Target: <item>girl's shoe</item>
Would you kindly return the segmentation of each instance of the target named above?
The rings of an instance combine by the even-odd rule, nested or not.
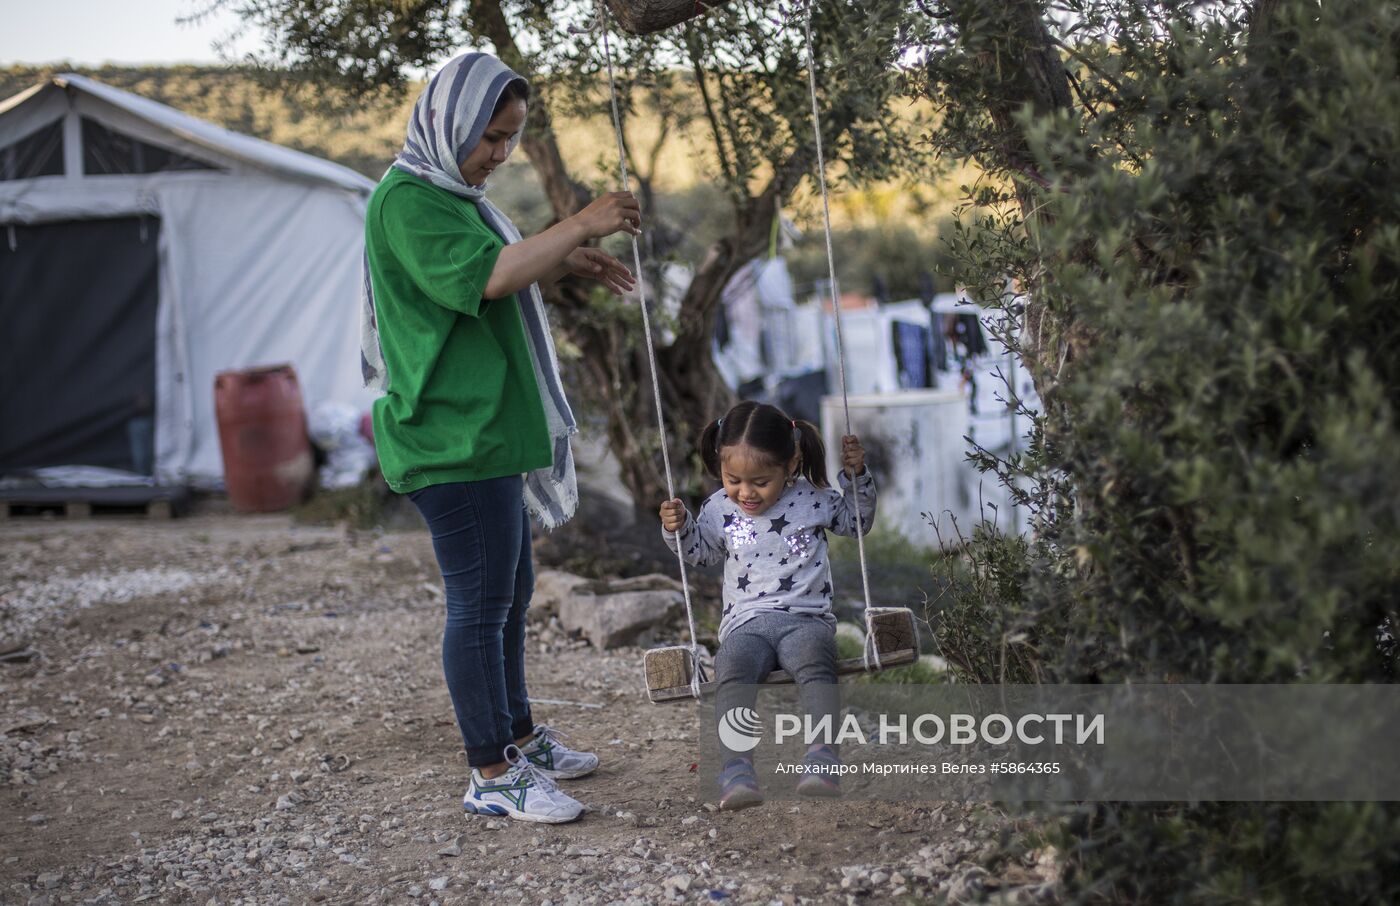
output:
[[[760,804],[763,800],[751,758],[739,756],[730,760],[719,775],[720,794],[719,809],[724,810],[734,810]]]
[[[599,759],[594,753],[571,750],[561,742],[562,734],[547,725],[539,725],[534,728],[532,741],[522,749],[523,756],[540,772],[553,779],[576,779],[592,773],[599,766]]]
[[[471,777],[471,782],[463,800],[463,808],[469,813],[508,817],[519,820],[542,823],[563,823],[577,819],[583,812],[582,804],[560,791],[551,778],[535,767],[516,746],[510,745],[504,751],[510,767],[503,776],[487,780],[474,768]]]
[[[797,784],[796,789],[800,795],[812,797],[832,798],[841,796],[839,774],[835,772],[841,764],[832,746],[822,745],[811,749],[804,756],[803,763],[807,770]]]

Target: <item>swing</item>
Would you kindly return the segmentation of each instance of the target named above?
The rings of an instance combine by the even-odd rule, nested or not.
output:
[[[919,656],[918,638],[913,613],[908,607],[872,607],[865,550],[863,517],[856,506],[857,542],[865,608],[865,645],[862,657],[838,661],[837,675],[874,672],[915,662]],[[643,669],[648,699],[654,703],[700,698],[713,690],[713,683],[708,681],[701,661],[685,560],[677,545],[677,558],[691,644],[654,648],[645,653]],[[822,191],[827,255],[835,315],[838,367],[847,435],[852,434],[846,379],[839,290],[836,278],[831,233],[829,203],[815,79],[815,63],[811,35],[811,2],[807,3],[805,35],[820,187]],[[661,394],[645,288],[639,283],[640,305],[669,500],[676,497],[666,435]],[[606,10],[600,8],[598,24],[602,30],[623,191],[631,191],[617,97]],[[659,13],[646,20],[652,32],[700,13],[705,5],[695,0],[645,0],[629,3],[618,0],[605,0],[610,8],[630,7],[643,13],[664,7],[671,15],[687,8],[688,14],[659,25]],[[780,669],[769,674],[764,684],[793,683],[791,675]],[[639,243],[634,235],[631,240],[635,272],[642,273]]]

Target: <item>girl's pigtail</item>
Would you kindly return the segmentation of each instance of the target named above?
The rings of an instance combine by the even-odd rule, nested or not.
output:
[[[794,423],[798,434],[798,446],[801,458],[799,468],[801,472],[814,487],[824,488],[829,487],[829,482],[827,477],[825,448],[819,431],[816,426],[806,420],[798,420]]]
[[[721,477],[721,467],[718,444],[722,419],[711,422],[705,426],[699,440],[699,451],[702,463],[707,473],[718,481]]]

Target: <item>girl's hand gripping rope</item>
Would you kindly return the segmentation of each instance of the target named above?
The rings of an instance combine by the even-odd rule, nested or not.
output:
[[[842,449],[841,458],[843,469],[853,478],[865,470],[865,453],[857,435],[844,435],[842,439]]]
[[[662,502],[659,513],[664,530],[674,534],[680,531],[686,523],[686,510],[681,500],[677,498]]]

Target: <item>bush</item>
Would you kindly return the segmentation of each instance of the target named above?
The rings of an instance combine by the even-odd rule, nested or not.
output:
[[[1008,463],[978,452],[974,459],[1022,487],[1037,530],[1026,543],[983,529],[958,548],[939,616],[939,641],[962,671],[977,681],[1393,682],[1400,581],[1400,439],[1395,413],[1400,390],[1400,9],[1379,0],[1336,5],[1284,1],[1260,4],[1269,27],[1230,18],[1232,7],[1076,4],[1079,25],[1102,28],[1102,40],[1076,42],[1072,60],[1083,111],[1019,119],[1033,167],[1003,190],[979,188],[980,214],[953,240],[957,276],[981,302],[1001,307],[1006,330],[1034,363],[1043,404],[1027,452]],[[1168,903],[1386,903],[1400,900],[1400,807],[1371,803],[1150,805],[1100,803],[1061,815],[1060,844],[1071,855],[1070,894],[1081,901]],[[1008,274],[1028,295],[1006,294]]]

